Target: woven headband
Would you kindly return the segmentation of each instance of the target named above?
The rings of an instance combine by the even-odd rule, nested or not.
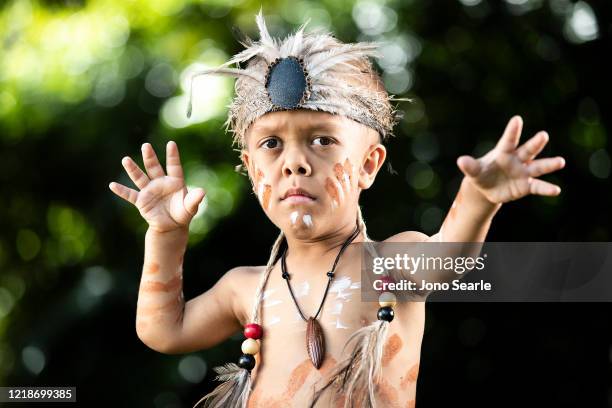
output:
[[[219,67],[196,72],[191,78],[187,116],[191,117],[192,107],[193,79],[198,75],[216,74],[236,77],[235,89],[236,95],[229,107],[226,130],[233,132],[234,142],[243,145],[247,129],[256,119],[269,112],[285,110],[306,109],[343,115],[376,130],[384,140],[393,134],[393,128],[401,118],[401,111],[394,110],[391,101],[410,101],[410,99],[395,98],[387,93],[382,85],[372,85],[371,81],[380,81],[368,58],[378,56],[379,42],[340,43],[332,34],[319,31],[304,33],[308,20],[293,34],[282,40],[270,36],[261,9],[256,18],[260,38],[257,42],[242,34],[239,42],[246,48]],[[246,64],[246,68],[240,68],[240,64]],[[238,68],[230,68],[234,63]]]

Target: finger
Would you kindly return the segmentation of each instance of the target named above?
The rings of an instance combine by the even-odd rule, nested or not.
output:
[[[542,150],[549,140],[549,136],[547,132],[541,131],[535,135],[517,149],[517,154],[520,160],[524,162],[534,159]]]
[[[127,187],[121,184],[114,182],[112,182],[108,185],[112,192],[129,202],[135,205],[136,201],[138,197],[138,192],[135,190]]]
[[[538,179],[532,178],[530,181],[530,193],[533,194],[547,196],[554,196],[559,195],[561,191],[560,187],[554,184]]]
[[[122,159],[122,164],[130,178],[135,184],[138,188],[142,190],[150,181],[148,177],[132,159],[128,155]]]
[[[205,195],[205,191],[200,188],[191,189],[187,194],[184,199],[184,205],[187,212],[192,216],[193,216],[197,213],[199,205]]]
[[[516,115],[510,119],[506,127],[504,132],[497,145],[498,148],[505,152],[510,152],[515,150],[518,145],[523,125],[523,121],[520,116]]]
[[[180,160],[180,157],[177,144],[173,141],[169,141],[166,146],[166,168],[168,176],[183,178],[183,171]]]
[[[560,157],[549,158],[545,158],[533,161],[527,165],[528,172],[531,177],[536,177],[556,171],[564,167],[565,166],[565,162],[564,158],[559,156]]]
[[[467,176],[472,177],[477,177],[481,170],[481,167],[478,161],[472,157],[467,155],[463,155],[457,159],[457,164],[461,171]]]
[[[165,176],[162,166],[161,166],[152,146],[148,143],[142,144],[142,149],[143,161],[147,172],[150,179],[158,178]]]

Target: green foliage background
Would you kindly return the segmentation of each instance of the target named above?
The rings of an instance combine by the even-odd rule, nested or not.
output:
[[[236,358],[240,336],[215,348],[188,356],[165,356],[149,350],[135,337],[135,310],[146,226],[137,210],[114,196],[107,187],[111,180],[131,185],[119,162],[126,154],[141,162],[140,145],[149,141],[162,157],[167,140],[178,142],[189,186],[203,186],[208,192],[206,207],[193,222],[185,265],[185,293],[187,300],[206,290],[227,270],[240,264],[264,264],[276,231],[251,196],[248,181],[232,170],[239,159],[222,127],[234,85],[230,79],[203,80],[197,88],[195,120],[184,119],[188,73],[204,65],[217,65],[242,49],[232,36],[233,25],[255,37],[254,16],[262,3],[248,0],[13,1],[0,4],[0,385],[76,385],[80,402],[137,406],[188,406],[213,385],[211,366]],[[461,182],[455,159],[462,154],[481,154],[493,145],[511,116],[521,114],[525,122],[524,139],[545,128],[552,138],[543,155],[564,155],[567,169],[547,179],[560,184],[564,192],[557,198],[530,197],[505,206],[495,220],[488,239],[503,241],[606,241],[610,239],[609,80],[610,8],[608,4],[559,0],[365,1],[331,0],[266,2],[262,5],[272,34],[286,35],[309,16],[312,26],[326,26],[344,41],[375,39],[388,41],[384,59],[376,62],[390,91],[416,100],[400,106],[406,115],[387,147],[393,171],[381,173],[374,187],[363,196],[364,213],[371,236],[378,240],[408,228],[433,234],[439,226]]]

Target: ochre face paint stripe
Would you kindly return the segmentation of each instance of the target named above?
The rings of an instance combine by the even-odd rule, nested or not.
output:
[[[349,186],[352,186],[352,166],[348,158],[347,158],[344,163],[344,171],[348,179]]]
[[[338,192],[338,191],[334,183],[331,178],[328,177],[326,180],[325,187],[327,192],[334,202],[337,204],[339,203]]]
[[[339,202],[343,202],[345,197],[345,194],[341,183],[337,181],[334,181],[332,180],[336,189],[337,189],[339,198]]]
[[[267,184],[265,186],[264,184],[264,189],[263,193],[262,204],[263,207],[266,211],[269,207],[269,205],[271,194],[271,186]]]
[[[343,174],[344,170],[342,164],[338,163],[337,162],[334,166],[334,173],[336,177],[336,178],[339,182],[343,182],[344,178]]]

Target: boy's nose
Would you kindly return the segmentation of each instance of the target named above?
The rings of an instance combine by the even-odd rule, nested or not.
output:
[[[288,156],[283,167],[283,173],[285,176],[296,175],[301,175],[306,176],[310,175],[311,171],[311,167],[306,161],[304,156],[300,154],[293,154]]]

